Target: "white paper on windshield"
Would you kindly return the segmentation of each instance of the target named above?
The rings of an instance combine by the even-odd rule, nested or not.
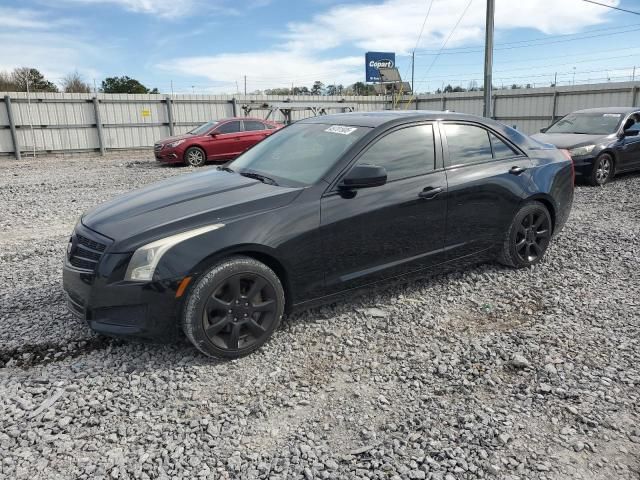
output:
[[[614,114],[608,113],[603,115],[605,117],[611,117],[618,118],[622,115],[620,114]]]
[[[355,127],[350,127],[337,125],[333,125],[325,130],[325,132],[334,133],[345,135],[348,135],[357,130],[357,128]]]

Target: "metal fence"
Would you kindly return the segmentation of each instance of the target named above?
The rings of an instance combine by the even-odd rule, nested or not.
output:
[[[124,149],[150,148],[157,139],[182,133],[206,121],[233,116],[251,116],[283,121],[293,121],[317,114],[355,110],[366,111],[397,109],[447,110],[482,115],[482,92],[462,92],[419,96],[411,99],[407,96],[401,99],[382,96],[289,96],[239,95],[235,96],[177,95],[171,96],[114,94],[0,93],[0,155],[16,155],[64,152],[101,151]],[[567,87],[495,91],[492,99],[495,118],[526,133],[533,133],[561,116],[577,109],[604,106],[635,106],[640,83],[625,82]]]

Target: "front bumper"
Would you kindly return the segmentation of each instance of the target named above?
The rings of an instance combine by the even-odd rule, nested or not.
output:
[[[572,161],[573,160],[576,177],[588,177],[592,172],[593,166],[596,158],[595,156],[587,155],[589,156],[572,157]]]
[[[70,312],[84,321],[95,331],[106,335],[124,337],[134,337],[157,342],[172,342],[180,336],[179,313],[182,304],[181,300],[176,298],[176,292],[181,278],[149,282],[131,282],[122,280],[131,254],[110,253],[104,252],[93,272],[75,268],[66,261],[63,270],[63,287],[66,294]],[[91,235],[90,231],[79,226],[85,236]]]
[[[168,148],[164,148],[159,150],[154,147],[154,155],[156,160],[161,162],[170,163],[175,163],[182,162],[183,157],[182,153],[174,148]]]

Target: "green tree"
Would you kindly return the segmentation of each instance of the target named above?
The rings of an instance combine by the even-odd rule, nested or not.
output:
[[[120,77],[109,77],[103,80],[101,84],[101,91],[105,93],[124,93],[135,94],[154,93],[158,93],[157,87],[151,90],[138,81],[127,76],[122,76]]]
[[[337,95],[337,86],[332,84],[333,85],[328,85],[326,88],[326,95],[332,96]]]
[[[320,81],[315,81],[310,91],[312,95],[321,95],[323,92],[324,88],[324,84]]]
[[[15,91],[24,92],[28,90],[35,92],[58,92],[57,86],[53,83],[47,80],[41,72],[34,68],[24,67],[17,68],[12,72],[11,77]]]

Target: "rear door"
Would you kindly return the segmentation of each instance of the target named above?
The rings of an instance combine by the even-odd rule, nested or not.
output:
[[[205,147],[208,159],[224,159],[236,156],[241,150],[242,135],[241,128],[241,122],[237,120],[231,120],[220,125],[213,131],[216,135],[212,137],[206,142]]]
[[[531,183],[531,161],[513,145],[497,133],[487,129],[482,125],[469,122],[441,122],[448,186],[447,219],[447,232],[445,246],[449,252],[449,259],[459,258],[494,246],[503,239],[507,228],[516,212],[521,199]]]
[[[388,175],[387,183],[382,186],[345,192],[332,189],[325,193],[321,201],[321,237],[328,293],[361,286],[375,281],[411,272],[443,261],[447,188],[445,175],[441,161],[439,137],[434,135],[434,126],[430,123],[397,128],[377,139],[360,155],[354,164],[369,164],[385,167]]]
[[[249,148],[257,143],[263,139],[268,135],[269,131],[264,123],[260,121],[256,120],[243,120],[244,130],[242,139],[241,144],[243,151]]]

